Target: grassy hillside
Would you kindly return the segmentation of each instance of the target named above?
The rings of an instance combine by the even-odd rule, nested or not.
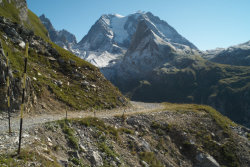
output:
[[[33,30],[35,34],[36,35],[42,37],[45,41],[49,42],[50,41],[48,37],[48,33],[46,28],[43,25],[38,17],[30,10],[28,10],[28,16],[29,20],[27,24],[25,24],[26,27]]]
[[[8,3],[7,0],[2,0],[2,3],[0,9],[0,15],[11,20],[11,21],[16,22],[20,24],[21,24],[21,21],[19,17],[19,10],[17,10],[15,3]]]
[[[22,38],[24,42],[26,37],[30,45],[28,63],[28,77],[30,78],[31,84],[30,94],[34,91],[35,95],[40,99],[47,99],[47,102],[53,99],[58,100],[76,109],[84,109],[92,107],[97,108],[111,108],[123,105],[127,102],[117,88],[114,87],[110,82],[106,80],[96,67],[61,48],[52,42],[50,40],[46,29],[35,14],[29,10],[27,11],[28,21],[22,21],[18,18],[19,12],[15,7],[15,3],[9,4],[4,0],[0,8],[0,15],[11,20],[7,21],[5,26],[13,27],[18,35],[14,36],[9,35],[7,30],[3,27],[0,33],[0,38],[5,55],[8,51],[12,71],[14,71],[13,76],[14,76],[13,81],[16,78],[21,78],[24,66],[24,52],[26,51],[15,42]],[[23,37],[23,32],[28,32],[29,36]],[[69,82],[69,86],[66,84]]]

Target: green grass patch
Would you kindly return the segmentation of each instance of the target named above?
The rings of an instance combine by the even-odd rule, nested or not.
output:
[[[87,127],[93,127],[97,128],[100,132],[103,132],[108,135],[113,139],[117,141],[119,141],[119,131],[113,127],[105,124],[102,120],[95,117],[86,117],[88,118],[77,119],[73,119],[73,121],[75,121]]]
[[[29,150],[22,149],[20,155],[16,156],[9,154],[4,155],[0,155],[0,166],[9,166],[21,167],[26,166],[28,162],[37,162],[42,164],[42,166],[51,167],[60,167],[60,163],[59,165],[56,160],[53,159],[54,161],[47,160],[46,158],[41,155],[40,155],[36,152]]]
[[[67,61],[70,60],[72,60],[76,62],[76,66],[82,67],[86,67],[94,71],[98,70],[95,66],[86,61],[85,61],[80,58],[76,56],[70,52],[64,49],[52,42],[49,43],[53,46],[52,47],[56,49],[61,56],[61,58]]]
[[[170,111],[179,112],[183,113],[184,114],[188,112],[194,112],[198,113],[203,112],[205,117],[209,116],[215,123],[219,131],[223,129],[223,131],[220,141],[224,138],[228,138],[228,142],[227,140],[225,144],[219,144],[215,141],[213,139],[211,135],[211,133],[208,129],[208,127],[204,127],[200,125],[195,124],[193,125],[196,130],[190,129],[186,129],[186,126],[185,128],[188,132],[195,136],[196,140],[196,144],[199,145],[217,160],[220,165],[228,166],[230,167],[235,166],[239,166],[239,161],[236,154],[236,144],[233,138],[230,126],[236,126],[236,124],[234,123],[229,119],[221,114],[210,106],[191,104],[180,104],[164,103],[165,105],[165,109]],[[187,142],[183,144],[183,148],[187,148],[184,150],[187,150],[187,154],[190,153],[190,152],[193,147],[194,146]],[[155,123],[154,123],[150,126],[156,129],[160,129],[162,125]]]
[[[135,131],[127,128],[122,127],[121,129],[120,127],[118,131],[122,133],[131,134],[131,135],[135,134]]]
[[[65,136],[69,143],[73,148],[78,150],[79,148],[79,142],[75,134],[75,132],[73,128],[70,128],[68,124],[70,122],[65,122],[65,120],[61,120],[63,121],[58,121],[60,126],[61,126],[62,130],[65,135]]]
[[[219,145],[213,141],[208,139],[204,139],[203,141],[203,145],[206,150],[208,150],[211,155],[218,161],[220,165],[222,165],[230,167],[239,167],[240,165],[239,161],[236,155],[236,149],[237,151],[234,141],[231,140],[225,143],[226,144]]]
[[[151,123],[151,128],[155,129],[157,134],[162,135],[166,133],[166,132],[170,132],[172,127],[171,125],[167,124],[162,124],[158,122],[154,121]]]
[[[140,152],[139,154],[139,158],[144,161],[151,167],[163,167],[162,163],[158,160],[153,152]]]
[[[15,2],[9,3],[8,4],[7,0],[2,0],[2,3],[0,7],[1,8],[0,11],[0,15],[4,17],[9,19],[14,22],[20,23],[19,12],[20,11],[16,9]]]
[[[48,34],[47,30],[41,22],[39,18],[30,10],[28,10],[28,12],[29,24],[28,22],[25,26],[30,29],[34,31],[35,35],[39,36],[45,40],[47,42],[51,41],[50,40],[48,36]]]
[[[160,135],[158,136],[163,136],[164,135],[168,132],[170,132],[171,128],[171,126],[167,124],[161,124],[155,121],[154,120],[151,124],[151,128],[153,128],[155,130],[156,134]]]
[[[69,157],[69,161],[70,161],[75,165],[79,167],[86,167],[86,165],[84,165],[81,159],[78,159],[74,157],[70,158]]]
[[[109,148],[105,142],[100,143],[98,144],[98,148],[103,152],[106,153],[107,157],[110,157],[115,160],[116,157],[118,157],[118,154],[114,152],[111,148]]]
[[[229,128],[230,124],[231,126],[235,126],[237,125],[230,120],[230,119],[225,116],[224,116],[220,113],[211,107],[209,106],[199,105],[198,111],[199,110],[201,110],[207,112],[214,120],[225,132],[229,133]]]
[[[208,113],[217,124],[220,127],[227,132],[228,132],[230,124],[232,126],[233,126],[237,125],[233,122],[231,120],[214,109],[212,107],[204,105],[190,104],[184,104],[166,103],[162,103],[165,105],[165,109],[168,110],[173,111],[184,112],[182,113],[189,112],[204,112]]]

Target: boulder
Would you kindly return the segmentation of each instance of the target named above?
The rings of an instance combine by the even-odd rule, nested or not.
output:
[[[141,161],[142,166],[145,167],[150,167],[145,161]]]
[[[138,143],[140,144],[138,144],[140,149],[145,152],[150,152],[151,151],[150,146],[150,145],[147,141],[143,140]]]
[[[80,155],[79,155],[78,151],[69,151],[68,154],[72,157],[77,158],[75,159],[80,159]]]
[[[205,167],[220,167],[219,163],[210,155],[205,153],[199,153],[196,155],[196,159],[198,162],[198,166]]]
[[[103,166],[103,162],[102,158],[98,152],[96,151],[92,151],[90,154],[90,158],[91,166],[95,165],[96,166]]]
[[[56,84],[60,87],[62,87],[63,83],[62,81],[57,81]]]
[[[15,29],[11,27],[6,26],[5,28],[4,26],[4,31],[7,35],[11,37],[15,37],[19,36]]]
[[[82,81],[81,84],[82,87],[86,87],[90,85],[89,82],[85,81]]]

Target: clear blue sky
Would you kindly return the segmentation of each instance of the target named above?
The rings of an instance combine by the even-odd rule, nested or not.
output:
[[[171,0],[27,0],[28,6],[31,10],[39,16],[44,13],[51,21],[54,26],[57,30],[65,29],[74,34],[79,42],[87,33],[90,28],[102,14],[112,14],[117,13],[123,15],[127,15],[135,12],[139,10],[144,11],[150,11],[155,15],[166,21],[178,31],[182,35],[202,50],[211,49],[218,47],[226,47],[245,42],[250,40],[250,0]]]

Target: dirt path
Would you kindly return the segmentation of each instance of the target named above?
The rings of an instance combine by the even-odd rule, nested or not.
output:
[[[131,102],[131,107],[124,109],[120,109],[106,110],[96,111],[96,117],[100,117],[101,118],[106,117],[110,117],[123,114],[124,110],[126,111],[126,114],[141,113],[151,112],[150,111],[163,109],[163,106],[159,103],[151,103],[135,102]],[[40,126],[38,125],[43,123],[52,121],[64,119],[65,117],[65,113],[58,113],[56,114],[44,114],[29,116],[24,117],[24,122],[23,126],[24,130],[27,130],[36,126]],[[69,113],[68,111],[68,117],[71,118],[81,118],[89,116],[94,116],[94,112],[86,111],[74,112],[70,111]],[[7,133],[8,129],[7,115],[0,114],[0,134]],[[13,132],[17,132],[19,129],[19,124],[20,124],[18,116],[14,116],[11,120],[11,124],[12,130]]]

